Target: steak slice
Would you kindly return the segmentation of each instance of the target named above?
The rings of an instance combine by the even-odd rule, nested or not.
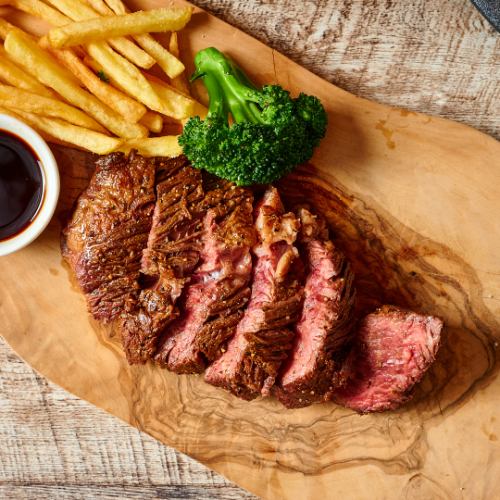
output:
[[[300,269],[297,265],[298,252],[294,245],[300,223],[292,213],[284,214],[284,209],[277,190],[270,188],[257,208],[256,227],[260,242],[254,249],[257,259],[254,270],[251,299],[233,338],[229,343],[227,350],[205,373],[205,379],[208,383],[225,388],[243,399],[251,400],[260,394],[267,395],[273,385],[281,363],[286,359],[292,346],[293,332],[287,327],[298,319],[302,296],[302,288],[300,282]]]
[[[292,353],[282,368],[278,382],[275,387],[274,394],[288,408],[304,407],[316,402],[328,400],[336,384],[335,378],[341,367],[334,357],[342,349],[352,329],[355,292],[353,284],[353,273],[343,254],[328,239],[328,231],[324,222],[303,208],[298,211],[302,226],[301,235],[301,251],[305,254],[308,270],[304,292],[304,302],[300,318],[295,327],[295,335]]]
[[[252,265],[250,249],[256,239],[252,218],[252,208],[253,196],[249,190],[220,180],[206,196],[200,206],[200,214],[204,214],[203,219],[203,230],[201,234],[200,265],[193,274],[191,283],[187,286],[180,317],[171,324],[166,330],[155,360],[172,371],[179,373],[197,373],[203,371],[207,363],[217,358],[223,350],[227,341],[234,333],[250,295],[249,283],[251,275]]]
[[[347,383],[335,391],[334,400],[342,405],[362,413],[395,409],[408,400],[411,396],[411,392],[416,383],[420,381],[426,371],[435,359],[440,343],[440,336],[443,325],[442,319],[432,316],[425,316],[391,306],[385,306],[365,317],[357,333],[353,347],[346,361]]]
[[[136,292],[133,300],[128,301],[125,311],[119,322],[119,327],[124,347],[129,363],[143,363],[152,358],[156,351],[159,338],[168,324],[178,316],[176,302],[199,260],[204,196],[201,172],[189,166],[184,156],[178,158],[157,160],[157,181],[156,192],[157,198],[153,214],[151,230],[141,260],[141,281],[144,286],[142,290]]]
[[[132,151],[128,157],[121,153],[114,153],[100,158],[96,163],[96,169],[87,189],[79,197],[70,222],[63,231],[61,244],[63,256],[70,266],[82,291],[85,295],[90,313],[99,321],[108,322],[117,318],[131,297],[139,288],[137,281],[140,268],[142,251],[146,245],[151,226],[155,197],[154,191],[155,175],[155,164]]]

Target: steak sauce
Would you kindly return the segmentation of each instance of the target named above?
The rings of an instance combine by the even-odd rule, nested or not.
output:
[[[39,159],[31,147],[20,138],[8,132],[0,130],[0,241],[14,237],[25,229],[33,221],[40,209],[43,201],[43,174]]]

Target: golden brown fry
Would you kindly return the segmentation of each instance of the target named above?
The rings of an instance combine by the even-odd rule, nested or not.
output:
[[[202,104],[197,101],[193,101],[195,102],[192,116],[198,116],[204,120],[208,112],[208,109]]]
[[[0,18],[0,38],[4,41],[6,37],[8,33],[8,32],[14,29],[18,29],[16,27],[7,21],[2,18]]]
[[[127,13],[129,12],[121,0],[105,0],[110,9],[113,10],[114,13],[118,15],[122,15]]]
[[[201,116],[206,109],[200,104],[190,97],[180,93],[179,91],[161,80],[149,74],[144,75],[139,72],[141,76],[159,101],[156,107],[142,100],[148,107],[166,116],[181,120],[197,114]],[[127,72],[122,74],[108,61],[97,61],[91,58],[87,57],[84,62],[96,72],[103,71],[104,67],[108,68],[107,74],[114,85],[122,89],[130,95],[135,95],[131,92],[136,92],[135,97],[140,100],[138,93],[141,88],[144,92],[144,87],[133,88],[132,84],[128,89],[124,84]],[[92,55],[92,48],[88,46],[89,53]]]
[[[88,55],[86,55],[83,59],[83,63],[95,73],[97,74],[101,72],[101,71],[105,73],[102,66],[98,63],[93,58]]]
[[[137,68],[124,58],[114,52],[104,42],[95,42],[87,45],[87,50],[89,54],[103,69],[106,74],[114,84],[116,86],[148,107],[154,111],[163,112],[163,106],[162,102],[153,89],[151,85]]]
[[[150,75],[146,75],[146,77],[156,93],[162,100],[164,104],[164,114],[173,118],[180,120],[192,116],[195,108],[195,102],[193,99],[182,94],[176,89],[164,82]]]
[[[105,135],[104,134],[70,124],[62,120],[51,118],[47,118],[22,111],[16,110],[16,113],[21,116],[24,121],[37,130],[40,130],[57,139],[100,155],[105,155],[117,150],[123,144],[123,140]]]
[[[171,78],[174,78],[178,75],[183,72],[185,68],[182,62],[175,56],[170,53],[149,34],[135,35],[133,38],[158,64],[165,74]],[[87,0],[90,5],[100,14],[103,16],[112,16],[115,14],[126,14],[124,6],[119,12],[114,12],[111,8],[107,6],[104,0]]]
[[[163,119],[161,115],[152,111],[148,111],[142,118],[139,123],[140,123],[150,130],[151,132],[156,133],[160,133],[163,128]]]
[[[57,10],[47,5],[43,2],[39,0],[12,0],[11,5],[20,10],[43,19],[54,26],[63,26],[71,21],[66,16],[62,14]]]
[[[22,122],[28,122],[25,119],[13,110],[6,107],[3,107],[0,102],[0,113],[8,115],[21,121]],[[36,130],[43,139],[48,142],[60,142],[55,139],[48,134],[39,129],[37,130]],[[37,128],[33,126],[34,130],[35,129]]]
[[[121,37],[119,38],[113,38],[107,41],[114,49],[125,57],[134,64],[142,68],[147,69],[151,68],[156,63],[153,57],[136,45],[131,40]]]
[[[177,54],[173,54],[168,51],[148,33],[137,35],[132,38],[149,54],[154,58],[160,67],[169,78],[174,78],[183,72],[185,68],[183,64],[179,59]],[[87,0],[98,6],[99,12],[103,15],[110,15],[114,14],[121,15],[125,14],[129,12],[120,0],[108,1],[108,8],[104,4],[104,0]]]
[[[53,47],[60,48],[84,44],[93,41],[131,35],[139,35],[145,33],[153,32],[176,31],[183,28],[191,18],[192,9],[188,7],[175,9],[163,8],[136,12],[119,16],[107,16],[74,23],[58,28],[52,29],[49,33],[49,39]],[[50,0],[51,3],[64,1],[62,0]]]
[[[171,82],[172,86],[181,92],[187,95],[190,95],[190,91],[188,83],[186,77],[185,72],[183,72],[177,76],[171,78]],[[177,32],[172,32],[170,37],[169,44],[169,52],[178,59],[180,55],[178,41],[178,37]]]
[[[142,155],[148,157],[176,157],[182,154],[182,149],[178,142],[178,136],[167,136],[143,139],[139,140],[132,140],[124,142],[119,148],[118,150],[128,154],[132,149],[136,149]]]
[[[5,42],[5,48],[12,59],[33,75],[40,81],[54,89],[67,101],[85,111],[108,129],[120,137],[128,138],[147,137],[147,129],[141,125],[129,123],[113,110],[76,84],[73,76],[35,42],[28,37],[16,31],[11,31],[8,35]]]
[[[104,0],[86,0],[87,3],[98,13],[102,16],[113,15],[114,15],[113,11],[107,6]]]
[[[0,47],[0,80],[13,86],[22,89],[34,92],[36,94],[48,97],[54,97],[55,94],[49,89],[39,82],[32,76],[19,67],[9,59],[3,47]]]
[[[146,111],[145,106],[105,82],[83,63],[70,48],[62,50],[55,50],[52,52],[56,58],[62,62],[83,84],[88,90],[103,102],[107,104],[125,118],[130,121],[136,123],[145,115]],[[106,79],[106,75],[103,71],[102,78]]]
[[[155,64],[155,60],[147,53],[136,45],[129,39],[122,37],[114,38],[110,34],[108,42],[113,48],[136,65],[142,68],[149,69]],[[75,21],[79,22],[97,18],[99,13],[87,4],[83,3],[79,0],[49,0],[47,1],[64,13],[68,20],[65,24],[71,23],[71,21]]]
[[[10,86],[0,84],[0,100],[2,104],[13,109],[38,114],[49,117],[58,118],[73,124],[79,126],[103,133],[107,132],[105,128],[80,110],[58,100],[38,95],[37,94]]]
[[[134,37],[138,44],[149,54],[154,58],[165,74],[171,78],[174,78],[181,74],[185,71],[185,66],[181,61],[167,50],[149,34],[144,34],[142,35],[138,35]]]

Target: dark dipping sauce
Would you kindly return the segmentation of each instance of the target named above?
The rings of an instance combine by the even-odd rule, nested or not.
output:
[[[34,219],[40,209],[43,199],[43,176],[39,159],[31,148],[20,138],[8,132],[0,130],[0,240],[4,240],[12,237],[23,231]]]

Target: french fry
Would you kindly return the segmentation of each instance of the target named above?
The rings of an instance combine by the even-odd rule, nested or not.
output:
[[[127,9],[121,0],[105,0],[110,9],[113,10],[114,13],[118,15],[122,15],[128,13]]]
[[[185,72],[182,72],[178,75],[172,76],[168,75],[171,79],[171,83],[173,87],[185,94],[189,95],[190,91],[185,74]],[[171,34],[169,42],[169,51],[172,55],[178,59],[180,55],[178,41],[178,37],[177,32],[173,31]]]
[[[122,37],[114,38],[110,34],[108,42],[113,48],[136,65],[145,69],[149,69],[155,64],[155,60],[147,53],[136,45],[129,39]],[[66,25],[72,21],[78,22],[96,18],[99,14],[92,7],[78,0],[48,0],[48,2],[61,11],[65,16],[67,20]]]
[[[140,76],[144,79],[151,89],[154,94],[159,100],[159,106],[156,107],[143,101],[148,107],[166,116],[181,120],[193,116],[195,112],[201,116],[204,111],[206,115],[206,108],[190,97],[182,94],[177,90],[161,80],[149,74],[144,75],[139,72]],[[126,72],[121,75],[115,69],[109,61],[99,60],[101,61],[86,57],[85,62],[97,72],[102,71],[104,67],[108,68],[107,74],[114,85],[120,88],[131,95],[136,90],[132,87],[128,88],[124,85],[124,79],[129,72]],[[88,48],[90,56],[93,56],[92,50],[89,44]],[[135,98],[141,100],[136,92]]]
[[[85,111],[109,130],[120,137],[128,138],[147,137],[147,129],[139,124],[129,123],[122,118],[117,112],[113,110],[76,84],[73,76],[35,42],[28,37],[16,31],[11,31],[5,39],[5,49],[13,60],[43,83],[57,91],[62,97],[75,106]]]
[[[51,45],[55,48],[61,48],[84,44],[97,40],[154,32],[176,31],[183,28],[191,18],[192,9],[188,7],[176,9],[164,8],[136,12],[117,16],[108,16],[74,23],[51,30],[48,35]],[[49,0],[53,4],[64,0]]]
[[[1,106],[1,102],[0,105],[0,113],[8,115],[21,121],[22,122],[27,121],[21,116],[14,111],[14,110]],[[55,143],[62,142],[63,141],[59,141],[48,134],[39,129],[37,130],[36,130],[42,138],[48,142],[57,142]]]
[[[16,112],[24,121],[37,130],[41,130],[52,137],[65,142],[100,155],[108,154],[120,148],[124,141],[118,138],[112,137],[81,127],[76,126],[59,119],[43,117],[22,111],[16,110]]]
[[[72,124],[103,133],[106,133],[106,129],[80,110],[58,100],[38,95],[31,92],[13,87],[0,84],[0,100],[4,106],[9,108],[64,120]]]
[[[156,133],[160,133],[163,128],[163,119],[161,115],[152,111],[148,111],[142,118],[139,123],[143,125],[147,128],[152,132]]]
[[[120,37],[122,38],[113,38],[107,41],[114,49],[128,59],[129,61],[142,68],[147,69],[151,68],[155,63],[154,58],[131,41],[126,38]]]
[[[79,59],[71,49],[64,49],[62,50],[55,50],[52,52],[56,58],[62,62],[80,81],[88,90],[103,102],[107,104],[125,118],[135,123],[139,121],[146,113],[146,109],[144,105],[138,102],[127,95],[111,86],[100,78]]]
[[[194,106],[193,113],[191,116],[198,116],[203,119],[205,119],[209,109],[199,102],[195,100],[194,102]],[[183,124],[185,124],[184,121]]]
[[[144,104],[152,110],[162,113],[164,110],[164,106],[162,102],[142,73],[133,65],[128,61],[114,52],[104,42],[95,42],[87,45],[87,51],[92,58],[101,66],[114,85]]]
[[[15,87],[33,92],[39,95],[50,97],[54,97],[55,94],[49,89],[43,85],[32,76],[12,62],[8,57],[3,47],[0,47],[0,80]]]
[[[167,50],[149,34],[144,34],[135,36],[135,39],[140,46],[149,54],[154,58],[165,74],[171,78],[175,78],[185,71],[185,66],[181,61]]]
[[[136,149],[141,155],[148,157],[176,157],[182,154],[182,149],[177,140],[178,136],[171,135],[173,136],[167,136],[143,139],[139,140],[130,140],[123,143],[118,150],[128,154],[132,149]]]
[[[192,116],[195,109],[195,100],[182,94],[176,89],[164,82],[150,75],[146,75],[147,79],[156,93],[163,100],[166,115],[179,120]]]
[[[16,27],[7,21],[2,18],[0,18],[0,38],[4,41],[9,31],[17,29]]]
[[[66,16],[62,14],[57,10],[47,5],[40,0],[12,0],[11,5],[20,10],[43,19],[54,26],[63,26],[71,21]]]
[[[178,55],[173,55],[168,51],[149,34],[142,34],[133,37],[136,42],[151,56],[153,57],[161,68],[170,78],[174,78],[180,74],[185,70],[183,63],[179,60]],[[95,11],[104,16],[110,16],[128,13],[122,4],[114,10],[107,6],[104,0],[87,0]]]

